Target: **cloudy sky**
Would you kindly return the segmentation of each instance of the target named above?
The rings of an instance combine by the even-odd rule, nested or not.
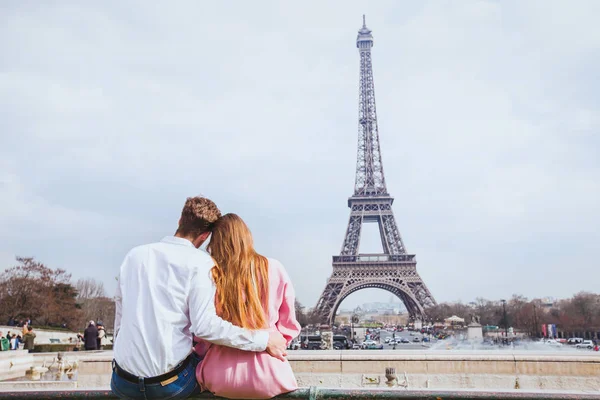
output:
[[[294,280],[301,303],[314,305],[331,271],[331,257],[340,251],[349,212],[345,201],[353,192],[357,133],[358,54],[354,43],[363,12],[374,35],[373,60],[383,159],[388,189],[395,198],[394,211],[407,249],[417,255],[419,272],[438,301],[502,298],[512,295],[567,297],[580,290],[598,291],[600,205],[600,30],[597,26],[600,1],[451,1],[155,2],[0,2],[0,266],[12,266],[15,255],[33,256],[53,267],[65,267],[75,278],[92,277],[103,281],[112,294],[119,264],[130,247],[173,234],[184,198],[201,193],[215,200],[224,212],[237,212],[251,225],[259,252],[282,260]],[[371,300],[389,300],[387,292],[361,291],[348,298],[343,308]],[[366,253],[376,248],[376,240],[364,239]]]

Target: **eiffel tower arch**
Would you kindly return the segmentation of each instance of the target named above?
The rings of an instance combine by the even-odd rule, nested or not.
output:
[[[376,288],[385,290],[397,296],[404,304],[411,318],[415,320],[422,320],[426,318],[425,307],[436,304],[434,299],[416,270],[416,255],[407,253],[392,210],[393,199],[387,191],[380,149],[371,56],[373,38],[363,16],[363,27],[358,31],[357,42],[360,58],[358,145],[355,187],[354,193],[348,200],[348,206],[351,210],[345,237],[339,256],[333,256],[333,271],[314,310],[323,323],[333,325],[337,310],[344,299],[356,291],[368,288]],[[364,223],[377,223],[382,245],[382,254],[359,254],[362,227]]]

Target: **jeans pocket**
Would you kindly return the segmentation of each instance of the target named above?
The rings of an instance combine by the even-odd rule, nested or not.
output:
[[[131,394],[128,395],[124,393],[122,388],[119,386],[126,385],[131,385],[131,383],[125,381],[114,373],[113,374],[110,385],[112,393],[121,399],[142,399],[143,395],[139,391],[139,396],[135,397],[131,396]]]
[[[181,399],[185,399],[195,392],[195,389],[197,385],[195,374],[191,372],[194,370],[190,368],[187,368],[179,374],[177,380],[163,387],[159,385],[154,386],[152,390],[148,390],[146,394],[149,399],[174,400]]]

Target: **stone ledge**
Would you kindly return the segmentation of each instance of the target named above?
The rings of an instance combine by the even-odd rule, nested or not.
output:
[[[489,353],[474,353],[454,351],[408,350],[389,351],[385,350],[340,350],[336,351],[310,350],[295,350],[288,353],[288,361],[386,361],[391,360],[424,361],[503,361],[568,362],[585,362],[600,363],[600,352],[581,354],[574,352],[557,352],[545,354],[523,352]],[[94,351],[68,352],[68,356],[75,356],[79,359],[91,362],[98,361],[111,361],[113,357],[113,351]],[[47,357],[55,353],[31,353],[35,357]]]
[[[534,392],[510,391],[500,392],[478,391],[434,391],[426,390],[368,389],[338,389],[309,387],[276,397],[278,399],[342,399],[349,398],[357,400],[376,399],[430,400],[437,399],[459,400],[500,399],[525,400],[569,400],[573,399],[588,400],[600,400],[600,392],[586,392],[582,391],[566,392]],[[0,391],[0,399],[46,400],[63,399],[118,399],[108,390],[65,390],[61,391],[43,390],[39,391],[17,391],[6,393]],[[200,395],[191,397],[197,399],[218,398],[209,393],[204,393]]]

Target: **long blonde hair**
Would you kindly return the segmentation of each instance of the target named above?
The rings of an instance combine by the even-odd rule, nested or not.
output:
[[[211,240],[207,248],[216,263],[211,272],[217,288],[215,302],[217,313],[224,319],[240,327],[251,329],[262,329],[267,327],[268,287],[268,260],[254,250],[251,232],[246,224],[238,215],[230,213],[222,216],[214,224]]]

